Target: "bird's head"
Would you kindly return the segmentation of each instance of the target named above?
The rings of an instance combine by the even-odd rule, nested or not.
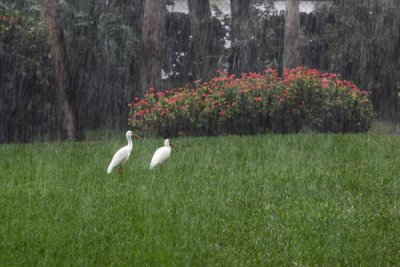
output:
[[[139,138],[137,139],[141,139],[141,137],[140,137],[131,131],[127,131],[126,134],[127,139],[129,136],[129,138],[133,136],[134,137]]]
[[[164,146],[166,147],[170,147],[170,146],[174,148],[177,148],[169,141],[171,140],[167,139],[164,141]]]

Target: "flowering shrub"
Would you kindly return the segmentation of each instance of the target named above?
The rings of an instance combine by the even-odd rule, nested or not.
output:
[[[11,17],[9,17],[5,15],[1,15],[0,18],[0,31],[6,31],[10,30],[12,26],[15,26],[19,24],[19,18],[15,16]]]
[[[254,73],[243,74],[240,78],[220,72],[220,77],[215,78],[208,82],[196,81],[181,88],[160,92],[156,92],[152,87],[147,91],[143,99],[134,98],[134,102],[129,104],[130,108],[129,124],[134,127],[151,134],[174,136],[183,134],[198,135],[239,134],[254,134],[268,131],[279,132],[297,132],[303,129],[307,129],[322,132],[353,132],[366,131],[374,115],[372,105],[367,92],[359,89],[349,81],[341,80],[337,74],[320,73],[316,70],[299,67],[294,69],[285,69],[284,74],[284,79],[279,76],[277,70],[269,69],[262,74]]]

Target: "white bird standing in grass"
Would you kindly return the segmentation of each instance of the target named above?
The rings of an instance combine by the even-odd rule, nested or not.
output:
[[[140,139],[140,137],[136,135],[131,131],[127,131],[126,134],[126,138],[129,144],[119,149],[114,155],[110,164],[109,165],[107,169],[107,173],[110,174],[113,170],[114,168],[119,167],[118,173],[121,174],[122,172],[122,165],[126,163],[130,156],[133,146],[132,142],[131,137],[134,136]]]
[[[171,144],[169,139],[166,139],[164,142],[164,146],[157,149],[154,154],[151,161],[150,165],[150,169],[152,169],[158,165],[159,165],[169,158],[171,153],[171,146],[175,148],[175,147],[172,143]]]

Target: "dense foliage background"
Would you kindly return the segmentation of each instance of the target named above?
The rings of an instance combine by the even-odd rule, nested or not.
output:
[[[62,24],[64,32],[72,86],[71,102],[76,112],[77,127],[80,132],[101,128],[126,128],[128,116],[128,104],[135,97],[144,95],[138,88],[139,67],[147,62],[140,62],[141,49],[140,45],[144,0],[105,1],[85,0],[62,0],[61,4]],[[400,88],[400,26],[399,3],[394,0],[374,1],[357,0],[353,1],[335,0],[330,6],[308,14],[301,13],[300,57],[303,65],[323,71],[339,73],[343,79],[351,80],[359,87],[371,93],[374,108],[379,118],[396,121],[400,119],[398,92]],[[38,0],[3,0],[0,4],[0,142],[25,141],[36,139],[52,139],[62,137],[59,114],[55,101],[54,93],[57,88],[40,16],[40,4]],[[231,18],[213,6],[213,15],[207,23],[207,58],[197,58],[193,41],[193,15],[167,11],[165,24],[166,36],[164,52],[162,56],[162,78],[159,90],[180,86],[198,79],[207,79],[217,76],[216,69],[226,69],[239,75],[244,71],[259,72],[269,67],[276,68],[281,72],[282,62],[284,16],[271,8],[271,1],[252,1],[247,22],[238,42],[225,45],[230,41]],[[233,69],[231,56],[241,54]],[[200,60],[207,65],[200,70],[203,77],[198,77]],[[255,4],[266,6],[262,9],[254,8]],[[167,1],[170,6],[175,1]]]

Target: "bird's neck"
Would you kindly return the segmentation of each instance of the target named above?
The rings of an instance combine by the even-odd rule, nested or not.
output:
[[[132,145],[132,141],[131,137],[127,137],[128,145],[128,146],[132,146],[133,144]]]

